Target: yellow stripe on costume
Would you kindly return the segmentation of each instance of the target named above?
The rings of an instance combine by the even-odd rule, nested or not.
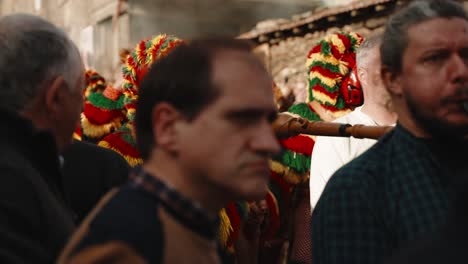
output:
[[[134,68],[127,62],[124,67],[125,67],[126,71],[130,72],[128,76],[133,82],[136,82],[136,72]],[[130,81],[125,78],[124,79],[124,84],[127,83],[131,83]]]
[[[337,100],[336,98],[334,99],[329,96],[326,94],[319,91],[314,90],[313,93],[313,95],[314,99],[324,103],[326,102],[331,104],[334,105],[336,104]]]
[[[231,224],[228,216],[224,207],[219,213],[220,218],[219,235],[220,241],[223,247],[225,248],[227,247],[227,243],[230,235],[233,230],[233,228]]]
[[[340,61],[339,67],[340,73],[344,76],[346,76],[348,73],[350,69],[349,70],[348,63],[345,61]]]
[[[166,35],[162,34],[164,35],[159,35],[151,40],[151,45],[149,49],[148,50],[147,55],[149,58],[148,62],[151,64],[154,60],[156,58],[153,58],[153,52],[159,44],[166,36]]]
[[[340,53],[341,55],[345,53],[346,49],[346,48],[343,42],[338,36],[337,34],[332,34],[325,38],[325,39],[327,42],[331,42],[331,44],[335,46]]]
[[[82,112],[81,121],[81,123],[83,131],[83,135],[85,135],[92,138],[98,138],[108,134],[113,130],[118,129],[121,125],[121,118],[116,118],[108,123],[101,125],[96,125],[91,123]]]
[[[73,139],[80,141],[82,140],[82,138],[78,133],[74,132],[73,135]]]
[[[135,167],[142,164],[143,162],[144,161],[140,158],[137,158],[129,156],[122,153],[117,149],[112,147],[108,142],[104,141],[100,141],[98,144],[98,146],[104,147],[112,150],[118,153],[128,162],[131,167]]]
[[[327,112],[329,112],[335,119],[338,118],[339,118],[351,112],[351,110],[347,109],[348,110],[343,110],[333,111],[327,110]]]
[[[324,84],[330,87],[334,87],[337,83],[339,81],[341,81],[341,78],[335,79],[330,78],[323,75],[319,72],[317,71],[311,71],[309,75],[309,79],[311,80],[315,78],[317,78]]]
[[[307,180],[309,176],[309,172],[307,172],[303,174],[302,175],[294,171],[290,168],[286,166],[285,166],[279,162],[272,160],[270,160],[270,166],[271,170],[281,176],[284,180],[290,184],[298,184]]]
[[[334,57],[329,55],[325,55],[321,53],[314,53],[309,57],[307,58],[306,65],[307,66],[311,65],[314,62],[319,61],[323,63],[328,63],[335,66],[339,66],[340,65],[340,61]]]
[[[139,43],[135,49],[134,54],[136,55],[137,61],[136,60],[138,66],[139,65],[143,65],[144,63],[143,59],[144,59],[140,54],[142,53]]]
[[[356,40],[355,46],[358,45],[360,45],[362,42],[362,38],[358,36],[359,35],[355,32],[349,32],[348,34],[355,40]]]

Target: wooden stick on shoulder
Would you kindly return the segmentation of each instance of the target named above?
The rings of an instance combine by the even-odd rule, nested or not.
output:
[[[362,138],[378,139],[394,127],[388,126],[377,126],[355,125],[328,122],[318,121],[310,121],[304,118],[295,116],[285,113],[280,113],[273,124],[273,128],[276,135],[280,138],[285,138],[301,134],[305,134],[321,136],[349,137]]]

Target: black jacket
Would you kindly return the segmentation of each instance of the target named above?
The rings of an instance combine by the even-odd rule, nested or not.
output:
[[[114,151],[88,143],[80,141],[76,141],[65,150],[63,154],[64,159],[63,172],[63,179],[66,195],[70,202],[71,207],[77,215],[78,223],[82,220],[97,203],[102,196],[108,192],[111,188],[120,186],[127,181],[129,170],[129,166],[124,158]]]
[[[0,192],[0,263],[52,263],[66,242],[74,227],[71,211],[66,206],[61,179],[59,159],[55,142],[51,134],[47,132],[35,130],[30,122],[14,114],[0,110],[3,119],[0,131],[0,173],[1,177]]]

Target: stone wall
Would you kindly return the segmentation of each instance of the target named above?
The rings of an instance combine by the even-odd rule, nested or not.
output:
[[[272,45],[263,44],[257,48],[266,64],[279,88],[282,90],[283,94],[287,94],[291,91],[295,94],[297,102],[304,102],[307,97],[307,72],[305,64],[307,55],[310,50],[320,39],[329,34],[341,31],[353,31],[358,33],[365,37],[374,32],[383,32],[384,26],[389,15],[380,15],[377,11],[372,16],[363,21],[350,24],[343,27],[334,27],[332,26],[325,31],[316,31],[301,37],[290,38],[283,40],[276,44]],[[466,10],[468,10],[468,0],[462,0]]]
[[[79,47],[84,58],[85,64],[89,67],[94,68],[108,79],[114,79],[120,74],[119,55],[120,48],[133,48],[138,41],[160,33],[166,33],[175,35],[181,38],[189,38],[201,35],[214,34],[221,34],[235,36],[253,27],[258,21],[270,18],[283,17],[287,18],[295,14],[309,10],[318,5],[318,0],[162,0],[121,0],[121,14],[117,23],[114,19],[117,12],[118,0],[0,0],[0,11],[2,15],[20,12],[29,13],[42,16],[65,30]],[[40,8],[35,7],[35,2],[40,2]]]

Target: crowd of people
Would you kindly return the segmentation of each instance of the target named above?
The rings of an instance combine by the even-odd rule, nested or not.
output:
[[[0,112],[5,119],[0,134],[0,166],[4,180],[0,187],[0,263],[7,263],[311,263],[318,264],[463,262],[468,231],[465,226],[468,179],[468,104],[468,14],[458,2],[447,0],[417,0],[409,3],[390,16],[383,32],[365,36],[352,32],[337,32],[324,37],[305,54],[308,80],[307,100],[287,107],[265,65],[253,51],[254,45],[248,41],[226,37],[203,37],[187,40],[163,34],[143,40],[122,56],[122,80],[112,85],[96,72],[84,68],[78,48],[62,30],[40,17],[24,14],[0,17]],[[350,125],[394,126],[378,140],[292,133],[278,137],[272,126],[280,113],[293,118]]]

